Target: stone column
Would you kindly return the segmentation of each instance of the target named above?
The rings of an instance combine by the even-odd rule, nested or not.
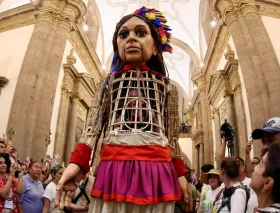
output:
[[[275,84],[275,82],[280,82],[280,66],[272,44],[268,34],[262,21],[255,1],[253,0],[248,1],[240,0],[233,1],[229,0],[210,0],[210,4],[213,10],[218,11],[229,29],[231,35],[235,44],[236,49],[241,67],[245,87],[247,95],[252,128],[259,128],[263,126],[266,120],[274,116],[280,116],[280,101],[279,97],[280,89],[280,84]],[[257,148],[255,146],[254,153],[257,157],[260,153],[261,147]]]
[[[201,155],[200,157],[203,161],[200,162],[209,163],[213,163],[213,161],[211,158],[213,150],[211,147],[212,144],[211,139],[213,137],[209,136],[212,134],[209,119],[210,121],[209,108],[210,108],[207,101],[206,88],[206,80],[205,78],[200,71],[199,71],[192,76],[192,80],[196,82],[198,85],[199,93],[199,97],[201,113],[201,117],[203,134],[203,149],[202,147],[203,152],[201,152],[201,148],[199,153],[204,153],[202,157]]]
[[[238,133],[236,128],[235,113],[233,101],[233,93],[228,91],[225,91],[224,96],[226,104],[227,110],[227,120],[231,126],[234,130],[236,134],[234,138],[234,154],[235,156],[239,156],[239,146],[238,141],[236,137]]]
[[[206,143],[200,143],[199,146],[199,164],[198,173],[200,173],[200,168],[205,164],[204,155],[204,144]]]
[[[55,95],[63,55],[69,31],[72,30],[76,23],[76,20],[84,16],[86,8],[82,1],[50,0],[44,0],[38,14],[38,19],[36,24],[27,49],[22,65],[18,79],[11,108],[8,126],[13,126],[17,132],[14,137],[13,141],[17,149],[22,160],[27,156],[31,157],[35,160],[39,160],[45,156],[47,148],[44,144],[44,137],[49,133]]]
[[[247,132],[247,125],[245,112],[242,94],[240,84],[238,84],[234,86],[234,91],[233,89],[234,94],[235,110],[237,125],[237,141],[240,143],[238,144],[239,150],[239,156],[245,159],[245,150],[246,144],[249,139]]]
[[[55,154],[59,154],[60,157],[61,155],[60,161],[64,161],[65,153],[65,147],[67,135],[67,129],[69,108],[70,98],[70,92],[67,88],[66,85],[63,85],[62,88],[62,94],[60,102],[59,116],[58,117],[56,132],[55,141],[54,152]]]
[[[66,139],[67,143],[65,155],[64,161],[67,165],[69,163],[70,157],[71,152],[74,150],[75,146],[75,137],[77,125],[77,115],[79,102],[80,98],[78,93],[75,93],[71,95],[72,101],[72,105],[69,120],[68,119],[69,124],[67,132],[67,136]]]
[[[219,149],[220,149],[222,140],[221,141],[221,137],[220,126],[221,128],[220,118],[219,109],[215,108],[214,108],[212,112],[215,126],[215,138],[216,154]],[[220,167],[220,161],[216,161],[217,169],[221,168]]]
[[[195,147],[195,164],[194,162],[195,168],[195,173],[198,174],[199,174],[200,170],[199,165],[199,158],[200,160],[199,155],[199,148],[197,147]]]
[[[5,77],[4,76],[0,76],[0,95],[1,97],[1,92],[3,87],[7,84],[9,80]]]

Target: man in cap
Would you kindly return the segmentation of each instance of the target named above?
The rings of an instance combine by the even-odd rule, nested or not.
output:
[[[261,139],[263,145],[262,150],[262,152],[261,156],[265,155],[265,154],[268,150],[270,144],[277,140],[279,140],[280,142],[280,119],[279,117],[275,117],[270,119],[266,122],[266,123],[263,128],[259,128],[255,129],[252,133],[252,139],[257,140]],[[247,176],[251,178],[253,170],[253,165],[251,160],[250,153],[253,145],[252,141],[247,142],[246,150],[245,163]]]

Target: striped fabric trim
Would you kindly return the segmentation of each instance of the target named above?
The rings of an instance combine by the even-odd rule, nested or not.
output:
[[[116,193],[106,194],[102,194],[102,191],[100,190],[94,189],[91,194],[92,196],[101,198],[102,199],[105,201],[111,201],[124,202],[128,202],[136,204],[140,204],[144,205],[151,204],[156,204],[164,202],[179,200],[181,199],[181,193],[179,194],[173,195],[175,194],[164,195],[160,197],[139,198],[134,197],[134,196],[115,194]]]
[[[155,145],[135,145],[131,146],[115,145],[110,145],[106,144],[102,146],[101,160],[108,161],[116,161],[133,160],[154,161],[163,162],[167,162],[171,161],[171,153],[169,147],[163,147]]]

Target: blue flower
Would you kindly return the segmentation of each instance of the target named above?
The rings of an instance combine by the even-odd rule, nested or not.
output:
[[[146,15],[147,11],[145,10],[141,10],[139,14],[142,15]]]
[[[166,50],[167,48],[167,44],[166,43],[162,45],[162,50]]]
[[[156,18],[153,20],[154,25],[158,28],[162,26],[161,22]]]

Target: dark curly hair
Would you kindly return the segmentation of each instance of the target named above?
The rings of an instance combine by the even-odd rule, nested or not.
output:
[[[279,157],[280,153],[280,141],[279,141],[271,143],[268,152],[267,160],[265,164],[265,170],[263,175],[266,177],[271,177],[274,181],[274,183],[272,191],[272,197],[274,202],[276,203],[280,203],[280,159]]]
[[[146,65],[152,70],[156,71],[165,76],[166,76],[166,72],[161,48],[162,48],[161,38],[156,27],[154,25],[151,20],[141,15],[134,14],[130,14],[130,15],[125,16],[117,23],[113,37],[112,44],[113,42],[113,48],[114,52],[117,56],[115,64],[116,66],[116,71],[118,71],[122,70],[125,64],[120,58],[119,55],[117,43],[118,33],[121,26],[126,22],[133,17],[136,17],[140,19],[146,23],[151,31],[152,38],[154,39],[155,46],[158,53],[157,55],[153,55],[147,63]]]

